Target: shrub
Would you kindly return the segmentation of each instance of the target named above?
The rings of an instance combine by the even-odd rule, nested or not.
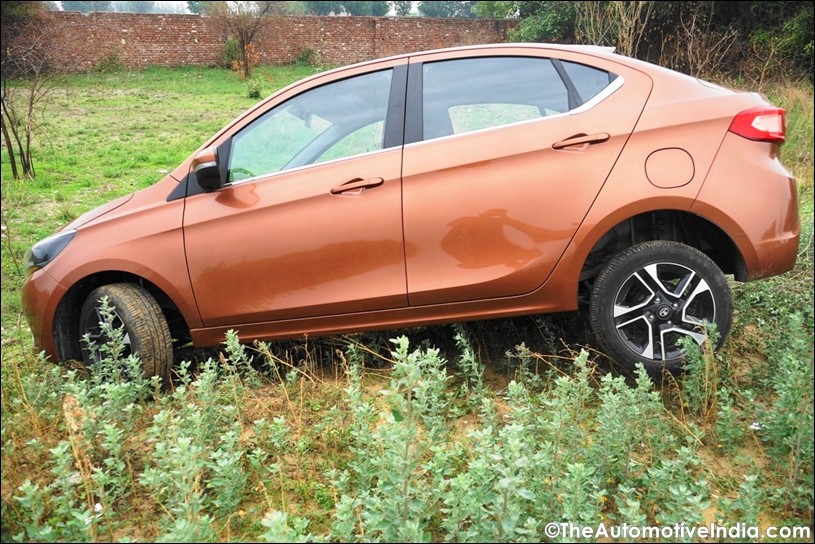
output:
[[[248,98],[259,99],[263,96],[263,79],[257,76],[254,76],[247,79],[245,83],[247,96]]]
[[[239,42],[234,38],[229,38],[224,44],[220,65],[224,68],[232,70],[235,63],[239,63],[243,61],[243,57]]]
[[[105,58],[96,63],[92,69],[96,72],[105,74],[116,73],[124,70],[126,67],[121,59],[117,49],[112,49]]]
[[[316,52],[314,49],[309,47],[304,47],[296,57],[295,64],[299,66],[311,66]]]

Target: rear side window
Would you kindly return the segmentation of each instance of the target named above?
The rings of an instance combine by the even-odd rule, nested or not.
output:
[[[423,139],[430,139],[478,130],[565,113],[585,103],[605,88],[617,76],[585,65],[548,59],[525,57],[486,57],[426,63],[423,67]]]
[[[575,87],[583,103],[585,103],[598,94],[616,78],[616,75],[599,69],[581,64],[571,62],[561,61],[564,70]]]

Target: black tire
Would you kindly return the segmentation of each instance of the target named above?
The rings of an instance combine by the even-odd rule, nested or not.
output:
[[[173,351],[171,338],[167,322],[157,302],[149,292],[140,285],[122,283],[103,286],[96,289],[89,295],[82,307],[80,319],[80,342],[82,349],[83,362],[89,368],[99,361],[99,353],[90,351],[82,339],[86,332],[98,347],[110,340],[101,329],[100,299],[107,296],[109,300],[109,305],[115,312],[114,326],[125,328],[125,350],[122,357],[132,354],[138,354],[143,366],[146,377],[159,376],[164,384],[168,384],[173,361]]]
[[[653,241],[636,245],[618,254],[607,264],[594,283],[590,306],[590,316],[592,327],[600,345],[608,356],[630,369],[634,369],[637,363],[642,363],[651,376],[659,377],[663,369],[675,374],[681,372],[683,365],[683,352],[677,340],[688,335],[701,344],[705,337],[701,326],[704,321],[715,323],[719,338],[716,349],[724,343],[732,323],[732,294],[723,273],[712,260],[698,250],[680,243],[668,241]]]

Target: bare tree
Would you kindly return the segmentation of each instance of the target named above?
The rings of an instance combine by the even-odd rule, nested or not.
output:
[[[623,1],[595,2],[579,2],[576,12],[575,30],[578,37],[586,43],[600,44],[603,40],[607,40],[615,45],[618,52],[627,56],[636,57],[640,42],[645,34],[650,17],[654,8],[654,1]]]
[[[257,58],[254,49],[253,42],[258,33],[273,21],[272,15],[277,15],[287,2],[259,1],[240,1],[220,2],[209,2],[205,5],[204,14],[209,17],[230,37],[234,38],[238,42],[242,56],[240,69],[244,78],[248,78],[251,74],[252,67]]]
[[[575,12],[575,29],[576,37],[583,43],[599,45],[606,39],[610,30],[613,25],[610,20],[605,4],[601,2],[585,1],[579,3]]]
[[[32,144],[35,133],[41,128],[40,120],[44,114],[46,100],[62,80],[63,72],[59,69],[60,63],[55,60],[67,50],[66,36],[47,13],[40,13],[33,19],[16,27],[13,39],[4,42],[2,54],[2,78],[0,94],[0,127],[8,151],[13,177],[17,179],[34,177],[35,173]]]
[[[684,17],[680,18],[682,32],[676,32],[685,45],[684,55],[687,63],[687,73],[692,76],[699,77],[715,74],[727,60],[730,49],[738,42],[738,31],[731,27],[724,31],[712,31],[710,27],[710,16],[707,17],[707,23],[702,30],[704,18],[700,11],[702,7],[699,3],[692,7],[688,21]]]
[[[639,49],[639,45],[645,33],[654,5],[654,1],[613,1],[608,3],[611,14],[611,19],[617,22],[618,29],[617,36],[617,46],[620,53],[627,56],[636,57]]]

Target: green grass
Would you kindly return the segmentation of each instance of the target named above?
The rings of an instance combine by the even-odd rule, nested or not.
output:
[[[149,186],[171,171],[218,130],[258,101],[245,97],[245,83],[232,71],[189,67],[176,69],[152,68],[137,72],[74,75],[68,78],[63,87],[51,93],[34,157],[36,180],[13,181],[5,148],[2,157],[2,187],[4,231],[3,250],[3,329],[11,327],[19,314],[18,292],[23,280],[16,272],[28,247],[84,212],[118,197]],[[266,81],[266,95],[315,72],[310,67],[285,67],[272,69],[261,66],[256,73]]]
[[[586,317],[579,312],[253,346],[245,352],[231,336],[220,361],[206,361],[211,352],[192,352],[190,365],[179,368],[173,391],[156,393],[154,384],[140,380],[123,382],[114,376],[123,363],[112,359],[107,380],[30,356],[30,339],[19,309],[23,253],[31,244],[93,207],[157,181],[222,126],[255,103],[239,76],[225,70],[152,68],[143,72],[75,75],[51,98],[45,118],[46,136],[38,139],[35,180],[13,181],[4,148],[2,162],[2,539],[30,541],[200,541],[367,540],[542,541],[547,521],[665,526],[717,522],[761,526],[813,526],[813,90],[807,85],[777,85],[762,91],[788,111],[788,141],[782,148],[782,160],[800,181],[803,230],[798,264],[792,272],[764,281],[734,285],[736,317],[730,338],[720,354],[693,353],[684,380],[653,384],[644,376],[620,375],[593,351]],[[314,71],[304,67],[260,68],[266,94]]]

